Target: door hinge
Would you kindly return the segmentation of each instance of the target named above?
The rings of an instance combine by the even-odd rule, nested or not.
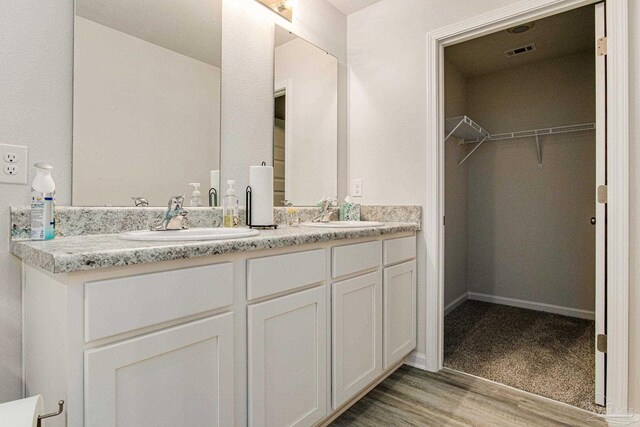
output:
[[[598,334],[597,337],[597,342],[596,347],[599,352],[607,353],[607,335],[603,334]]]
[[[608,199],[608,195],[607,186],[605,185],[601,185],[597,187],[597,202],[603,204],[607,203]]]
[[[597,51],[597,56],[606,56],[607,54],[607,37],[602,37],[597,39],[597,46],[596,53]]]
[[[446,224],[445,218],[447,217],[443,216],[443,226],[447,225]]]

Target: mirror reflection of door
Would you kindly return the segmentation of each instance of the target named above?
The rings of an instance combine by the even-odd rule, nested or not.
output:
[[[284,206],[285,197],[286,157],[285,158],[286,146],[286,129],[285,125],[286,119],[286,90],[282,90],[274,94],[274,145],[273,154],[274,176],[274,206]]]
[[[286,199],[296,206],[315,206],[317,201],[325,197],[337,198],[337,137],[338,119],[337,110],[338,66],[337,59],[323,50],[283,28],[276,25],[274,37],[274,139],[273,143],[274,167],[274,206],[281,206]]]

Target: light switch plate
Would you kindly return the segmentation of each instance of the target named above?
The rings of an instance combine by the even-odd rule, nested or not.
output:
[[[362,179],[358,178],[359,179],[353,179],[352,181],[351,196],[354,197],[361,197],[363,196],[362,185]]]
[[[25,146],[21,146],[5,144],[0,144],[0,183],[25,185],[27,184],[28,168],[28,148]]]

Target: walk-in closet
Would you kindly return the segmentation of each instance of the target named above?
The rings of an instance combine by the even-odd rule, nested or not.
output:
[[[604,411],[597,396],[596,330],[598,256],[596,237],[598,155],[597,150],[597,6],[589,5],[445,48],[445,213],[444,366],[596,412]]]

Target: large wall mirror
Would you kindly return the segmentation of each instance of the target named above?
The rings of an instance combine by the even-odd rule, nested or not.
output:
[[[274,179],[274,206],[282,206],[285,200],[299,206],[315,205],[321,197],[337,197],[338,79],[338,63],[335,57],[283,28],[276,25],[275,32],[274,102],[274,128],[273,151]]]
[[[72,203],[77,206],[134,206],[133,198],[142,197],[148,200],[150,206],[166,206],[169,196],[186,193],[188,201],[192,190],[188,183],[200,183],[204,206],[209,205],[207,194],[212,186],[219,190],[220,162],[220,109],[222,0],[76,0],[74,72],[73,177]]]

